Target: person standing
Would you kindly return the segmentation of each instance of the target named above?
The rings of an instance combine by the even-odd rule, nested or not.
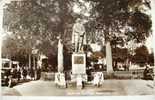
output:
[[[11,88],[12,86],[12,76],[9,76],[8,87]]]
[[[21,75],[21,70],[19,68],[17,71],[17,77],[18,83],[20,81]]]
[[[37,68],[37,78],[35,79],[39,80],[41,76],[41,68],[39,68],[41,67]]]
[[[150,78],[149,68],[150,67],[146,65],[146,67],[143,73],[144,79],[147,80]]]
[[[23,73],[23,79],[26,80],[27,75],[27,71],[25,67],[23,69],[22,75]]]
[[[30,74],[31,80],[34,80],[35,74],[34,69],[32,67],[30,70]]]
[[[13,68],[12,73],[12,78],[17,78],[17,69],[15,68]]]

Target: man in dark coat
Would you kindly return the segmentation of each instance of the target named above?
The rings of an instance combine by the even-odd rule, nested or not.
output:
[[[148,80],[150,75],[149,74],[149,67],[147,65],[143,73],[143,75],[145,80]]]
[[[17,71],[17,75],[18,83],[20,81],[21,75],[21,70],[19,68]]]
[[[24,79],[25,80],[27,76],[27,71],[24,67],[23,69],[23,70],[22,74]]]

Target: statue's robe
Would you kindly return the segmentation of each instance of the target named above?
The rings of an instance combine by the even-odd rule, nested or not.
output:
[[[86,43],[86,37],[84,25],[79,23],[75,23],[73,27],[72,39],[72,43],[75,44],[75,49],[79,48],[81,45],[85,45]]]

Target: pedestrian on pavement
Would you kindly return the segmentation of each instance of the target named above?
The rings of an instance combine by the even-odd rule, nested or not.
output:
[[[26,80],[27,75],[27,71],[25,67],[23,69],[22,75],[23,73],[23,79]]]
[[[11,71],[10,70],[6,70],[4,74],[7,78],[11,75]]]
[[[11,88],[12,86],[12,76],[9,76],[8,87]]]
[[[17,70],[18,69],[14,68],[12,70],[12,78],[17,78]]]
[[[6,77],[5,80],[5,85],[8,86],[9,84],[9,77]]]
[[[143,73],[144,79],[147,80],[151,79],[151,75],[150,70],[148,65],[146,65],[146,67]]]
[[[21,70],[19,68],[17,71],[17,77],[18,83],[20,81],[21,75]]]
[[[31,80],[34,80],[35,74],[34,69],[32,67],[30,70],[30,74]]]
[[[37,78],[35,79],[39,80],[41,76],[41,68],[39,68],[41,67],[37,68]]]

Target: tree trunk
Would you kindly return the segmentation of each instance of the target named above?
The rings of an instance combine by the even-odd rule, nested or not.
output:
[[[29,61],[29,68],[31,68],[31,54],[28,55]]]
[[[36,65],[38,69],[40,67],[38,63],[39,59],[39,53],[37,56],[37,65]]]
[[[113,72],[112,61],[112,55],[111,46],[109,41],[107,41],[106,44],[106,57],[107,71],[108,73],[112,73]]]
[[[33,55],[33,68],[37,69],[36,68],[35,61],[35,55]]]

